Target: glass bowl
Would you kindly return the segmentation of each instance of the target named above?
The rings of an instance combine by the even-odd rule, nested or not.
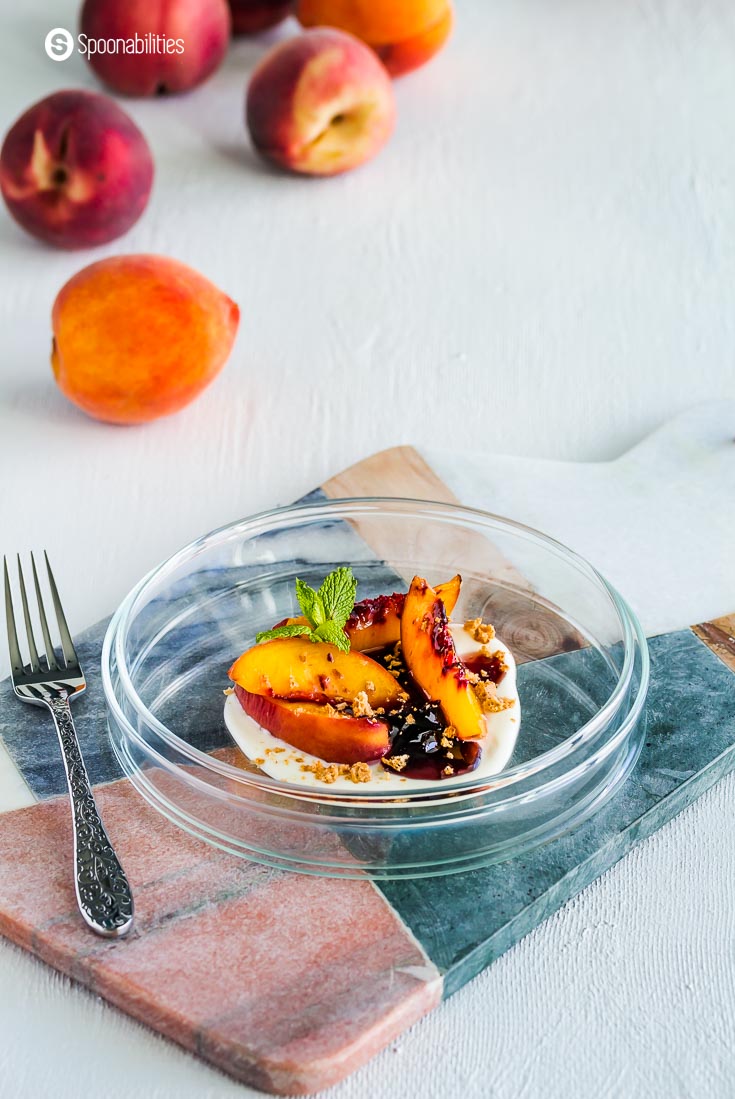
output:
[[[280,868],[326,876],[416,877],[457,872],[512,858],[577,826],[612,796],[634,766],[644,735],[643,713],[648,680],[648,652],[642,629],[625,601],[590,564],[556,541],[523,525],[480,511],[448,504],[389,498],[317,500],[262,513],[221,528],[188,545],[145,577],[129,594],[112,619],[104,643],[102,668],[112,744],[127,777],[150,804],[183,829],[233,854]],[[454,620],[483,616],[517,657],[522,720],[513,756],[501,774],[442,786],[410,780],[400,794],[356,785],[354,794],[286,784],[265,776],[235,748],[222,719],[227,671],[234,659],[254,642],[256,633],[297,612],[293,584],[297,575],[317,586],[326,572],[348,563],[359,580],[358,598],[405,589],[416,573],[437,584],[460,571],[464,581]]]

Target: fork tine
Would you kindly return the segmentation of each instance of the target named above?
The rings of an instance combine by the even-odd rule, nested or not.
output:
[[[22,674],[24,670],[23,660],[21,654],[18,641],[13,608],[7,561],[4,555],[4,574],[6,618],[9,648],[12,672],[16,675]]]
[[[18,553],[17,558],[17,564],[21,596],[23,613],[25,624],[30,655],[30,661],[31,671],[34,673],[40,672],[41,668],[32,627],[29,610],[25,585],[23,574],[20,555]]]
[[[79,660],[66,620],[55,581],[46,551],[44,551],[44,555],[52,598],[56,614],[63,652],[67,667],[74,665],[79,665]]]
[[[34,555],[31,552],[31,559],[34,583],[35,590],[46,653],[46,659],[49,670],[58,670],[59,666],[55,654],[52,640],[50,634],[40,588]]]

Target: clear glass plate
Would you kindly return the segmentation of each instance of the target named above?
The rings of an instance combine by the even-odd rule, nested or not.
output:
[[[177,825],[219,847],[252,860],[305,873],[335,876],[415,877],[456,872],[512,858],[579,825],[614,793],[633,767],[642,743],[649,660],[645,637],[629,606],[592,566],[561,544],[527,527],[484,512],[447,504],[386,498],[307,502],[263,513],[219,529],[190,544],[145,577],[127,597],[111,621],[103,649],[103,675],[112,743],[123,769],[142,796]],[[405,589],[416,573],[437,584],[460,571],[464,581],[454,620],[484,616],[515,654],[523,722],[508,767],[495,777],[453,783],[451,791],[412,780],[400,796],[355,785],[354,795],[289,785],[265,776],[235,748],[222,719],[228,667],[260,631],[298,610],[293,590],[296,575],[317,586],[328,571],[348,563],[359,580],[358,598]]]

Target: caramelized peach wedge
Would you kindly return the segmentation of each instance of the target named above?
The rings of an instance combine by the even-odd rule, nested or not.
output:
[[[433,588],[424,578],[415,576],[408,591],[373,596],[356,602],[357,581],[348,567],[341,567],[328,575],[317,590],[298,578],[295,593],[302,614],[286,618],[256,636],[256,643],[232,663],[225,721],[239,748],[265,773],[292,783],[335,784],[341,790],[353,783],[375,783],[381,790],[414,780],[430,781],[450,779],[478,769],[484,774],[502,769],[511,754],[520,723],[513,656],[479,616],[460,623],[449,621],[462,592],[460,575]]]

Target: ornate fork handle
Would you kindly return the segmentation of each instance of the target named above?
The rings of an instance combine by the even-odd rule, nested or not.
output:
[[[120,937],[131,928],[133,916],[133,898],[127,878],[106,833],[98,812],[80,749],[68,699],[65,695],[46,699],[53,716],[63,755],[73,816],[75,885],[79,907],[86,922],[95,932],[108,937]]]

